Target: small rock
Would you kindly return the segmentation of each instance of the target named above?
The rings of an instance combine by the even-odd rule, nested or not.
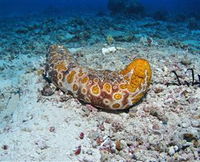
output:
[[[190,133],[184,133],[183,135],[183,139],[184,139],[188,142],[192,142],[193,140],[197,140],[196,136]]]
[[[187,122],[183,122],[185,123],[182,123],[182,127],[185,128],[189,127],[191,125]]]
[[[169,121],[168,120],[167,116],[166,116],[158,110],[157,109],[154,109],[150,110],[150,115],[157,117],[157,118],[163,122],[163,124],[165,124]]]
[[[8,150],[8,145],[3,145],[2,148],[4,150]]]
[[[173,146],[171,146],[168,151],[169,155],[171,155],[171,156],[175,154],[175,151]]]
[[[153,124],[152,128],[155,130],[159,130],[160,128],[161,127],[157,124]]]
[[[159,93],[163,92],[164,89],[160,87],[155,87],[154,90],[155,93]]]
[[[79,136],[80,139],[83,139],[84,137],[84,133],[82,131]]]
[[[115,146],[118,151],[122,150],[122,145],[120,141],[121,140],[117,140],[115,143]]]
[[[192,123],[191,123],[193,127],[200,127],[200,122],[197,120],[192,120]]]
[[[104,141],[105,140],[101,137],[97,137],[96,142],[97,145],[101,145]]]
[[[175,144],[174,149],[176,152],[179,150],[179,147],[176,145]]]
[[[55,132],[55,127],[53,126],[52,125],[49,129],[50,132]]]
[[[44,87],[41,92],[42,95],[45,96],[50,96],[54,94],[55,90],[56,89],[54,89],[48,84],[45,86]]]
[[[112,36],[108,35],[106,38],[106,40],[109,45],[114,43],[115,40],[114,39]]]
[[[107,48],[102,48],[102,54],[105,54],[103,55],[110,53],[114,53],[118,50],[114,47],[109,47]]]
[[[191,60],[186,57],[185,58],[181,60],[181,63],[186,66],[191,65],[192,64]]]
[[[132,119],[132,117],[136,117],[137,115],[138,109],[137,109],[134,107],[129,110],[129,115]]]
[[[75,155],[79,155],[81,152],[81,146],[78,146],[74,153]]]
[[[103,122],[102,124],[99,124],[98,127],[101,131],[104,131],[105,129]]]

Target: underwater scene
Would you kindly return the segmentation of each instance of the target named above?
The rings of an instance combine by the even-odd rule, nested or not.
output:
[[[108,162],[128,162],[143,161],[148,162],[199,161],[200,157],[200,14],[200,0],[42,0],[0,0],[0,162],[25,161]]]

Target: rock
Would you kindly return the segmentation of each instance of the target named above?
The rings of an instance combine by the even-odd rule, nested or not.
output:
[[[108,43],[111,42],[113,43],[114,41],[129,42],[130,42],[135,39],[134,35],[131,33],[127,33],[122,31],[116,30],[110,30],[112,31],[108,31],[104,34],[106,35],[106,39]]]
[[[118,50],[114,47],[110,47],[106,48],[102,48],[102,52],[104,55],[110,53],[114,53]]]
[[[24,27],[19,27],[21,28],[17,28],[16,31],[17,34],[24,34],[28,33],[29,30],[28,29]]]
[[[200,121],[196,120],[192,120],[192,123],[191,123],[193,127],[198,127],[196,128],[200,127]]]
[[[155,93],[160,93],[164,91],[163,87],[156,87],[153,89]]]
[[[115,40],[114,39],[112,36],[108,35],[106,38],[106,40],[109,45],[114,43]]]
[[[168,151],[169,155],[171,155],[171,156],[175,154],[175,150],[173,146],[171,146]]]
[[[178,151],[179,150],[178,146],[175,145],[174,148],[175,151]]]
[[[182,127],[185,128],[189,127],[190,125],[189,121],[186,121],[182,123]]]
[[[41,91],[41,94],[44,96],[50,96],[54,94],[55,90],[54,88],[53,88],[48,84],[45,86],[44,87]]]
[[[191,65],[192,61],[191,63],[191,60],[186,57],[184,57],[181,61],[182,64],[186,66]]]
[[[125,0],[127,1],[121,0],[109,0],[108,3],[108,8],[112,13],[113,14],[123,14],[127,15],[132,14],[140,14],[144,12],[144,7],[136,0]]]
[[[115,146],[118,151],[122,150],[122,145],[120,140],[116,140],[118,141],[115,141]]]
[[[152,109],[151,111],[150,109],[150,115],[157,117],[158,119],[159,120],[163,122],[163,124],[167,124],[168,120],[168,117],[164,114],[163,113],[161,110],[156,109]]]
[[[39,141],[35,141],[35,144],[42,150],[47,149],[49,147],[46,143],[46,141],[42,140],[37,140]]]
[[[183,139],[187,141],[188,142],[192,142],[193,140],[197,140],[197,138],[194,134],[188,133],[184,133],[183,135]]]

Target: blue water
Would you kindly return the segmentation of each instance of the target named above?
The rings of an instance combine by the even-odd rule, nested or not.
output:
[[[144,6],[145,6],[147,10],[155,11],[156,10],[163,10],[168,11],[174,13],[183,13],[198,12],[200,8],[200,1],[198,0],[140,0]]]
[[[44,1],[38,0],[0,0],[0,15],[3,16],[7,16],[11,15],[16,14],[26,15],[27,13],[40,12],[49,8],[58,8],[62,10],[62,9],[66,12],[71,11],[75,12],[76,11],[82,11],[86,13],[88,12],[95,11],[108,11],[107,6],[108,0],[42,0]],[[200,5],[200,1],[198,0],[138,0],[143,6],[144,7],[146,12],[154,12],[159,11],[170,12],[170,14],[195,13],[199,14]]]

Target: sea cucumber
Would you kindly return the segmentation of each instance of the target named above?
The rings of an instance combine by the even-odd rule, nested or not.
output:
[[[99,70],[95,70],[90,68],[84,67],[78,64],[67,49],[62,46],[53,45],[49,48],[49,52],[47,58],[47,62],[45,70],[45,74],[47,78],[61,90],[64,92],[72,94],[75,97],[84,102],[103,109],[118,110],[126,109],[137,103],[146,93],[151,82],[152,75],[152,71],[150,65],[148,61],[144,59],[138,58],[134,60],[121,71]]]

